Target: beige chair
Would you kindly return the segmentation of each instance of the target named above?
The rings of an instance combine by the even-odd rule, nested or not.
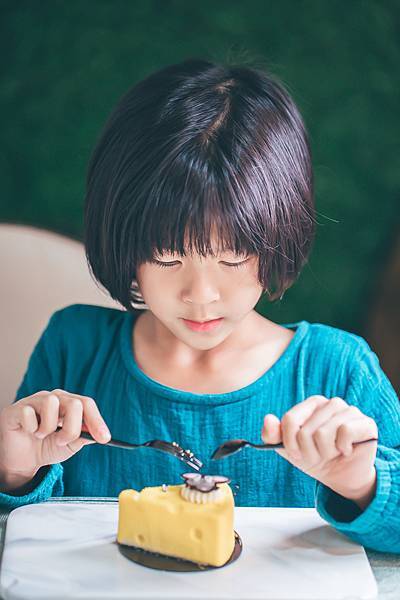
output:
[[[85,256],[83,244],[69,238],[46,230],[25,226],[9,224],[0,224],[0,283],[1,287],[0,302],[0,408],[12,402],[27,366],[28,360],[35,344],[53,312],[68,305],[76,303],[84,303],[124,309],[105,292],[99,289],[90,275]]]

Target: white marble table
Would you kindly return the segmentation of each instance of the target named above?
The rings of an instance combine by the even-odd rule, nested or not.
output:
[[[246,540],[246,550],[237,562],[223,570],[210,572],[177,575],[182,578],[177,587],[175,574],[152,571],[131,563],[117,552],[114,543],[117,509],[115,499],[79,499],[63,498],[52,503],[52,527],[38,538],[36,532],[47,530],[43,525],[43,514],[50,514],[44,504],[31,507],[32,511],[28,513],[32,531],[18,532],[18,518],[10,518],[10,528],[17,543],[7,547],[2,568],[2,583],[7,584],[20,578],[20,585],[6,591],[6,598],[45,598],[60,597],[59,593],[61,562],[67,573],[69,564],[75,574],[69,585],[68,598],[155,598],[154,593],[162,582],[165,598],[210,598],[210,590],[214,589],[216,598],[308,598],[344,598],[351,599],[376,597],[380,600],[400,600],[400,556],[368,552],[369,564],[365,558],[364,550],[328,526],[313,509],[237,509],[237,528]],[[29,580],[27,564],[36,569],[41,565],[52,566],[53,577],[46,582],[46,589],[41,591],[37,584],[37,574]],[[259,515],[268,528],[270,544],[261,544],[258,531]],[[243,577],[248,577],[251,582],[251,594],[245,597],[242,591],[250,588],[243,585]],[[71,525],[82,522],[86,525],[78,531],[71,532]],[[2,512],[2,542],[4,542],[4,526],[7,513]],[[378,596],[376,590],[370,566],[378,584]],[[109,587],[110,576],[114,578],[114,588]],[[108,565],[112,566],[112,571],[107,574]],[[18,561],[25,560],[24,568]],[[56,587],[51,590],[51,580]],[[25,539],[18,541],[20,534]],[[119,594],[112,594],[118,588]]]

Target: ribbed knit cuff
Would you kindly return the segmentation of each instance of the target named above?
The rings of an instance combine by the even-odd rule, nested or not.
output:
[[[33,489],[23,495],[0,493],[0,506],[11,508],[15,508],[23,505],[37,503],[47,499],[53,495],[62,496],[63,492],[63,484],[62,480],[63,472],[63,468],[61,464],[58,463],[41,468],[37,474],[39,482],[35,486],[36,476],[32,482]]]
[[[344,533],[352,533],[361,534],[366,533],[371,534],[375,528],[378,531],[382,529],[382,520],[386,505],[390,495],[391,487],[391,474],[388,462],[376,457],[375,464],[377,475],[376,493],[375,496],[367,507],[362,511],[356,503],[341,496],[323,484],[317,481],[315,493],[315,505],[317,510],[321,517],[338,530]]]

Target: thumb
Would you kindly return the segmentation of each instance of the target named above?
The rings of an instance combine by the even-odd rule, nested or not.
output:
[[[272,414],[267,414],[264,418],[263,428],[261,434],[262,440],[266,443],[273,444],[280,443],[282,440],[280,420],[276,416]]]

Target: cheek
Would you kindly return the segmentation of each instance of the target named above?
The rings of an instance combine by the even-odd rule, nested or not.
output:
[[[235,301],[239,304],[240,303],[243,307],[251,305],[252,309],[257,304],[263,292],[263,287],[258,279],[258,271],[255,269],[246,273],[237,281],[235,283],[234,289],[230,295],[235,297]]]
[[[243,272],[233,270],[236,272],[227,274],[221,287],[221,295],[223,306],[228,308],[233,319],[239,319],[251,309],[255,307],[262,295],[263,289],[258,279],[258,274],[251,270]]]
[[[248,307],[254,308],[260,298],[263,291],[262,286],[258,283],[253,280],[243,281],[232,290],[231,297],[232,304],[242,307],[243,309],[250,308]]]
[[[150,277],[143,277],[140,288],[146,300],[146,302],[150,307],[163,306],[165,307],[172,303],[176,295],[176,285],[172,284],[170,278],[164,277],[158,275]]]
[[[165,273],[157,267],[145,264],[140,266],[137,271],[137,280],[141,291],[147,304],[158,312],[160,311],[165,312],[169,307],[176,308],[176,303],[181,290],[179,279],[172,277],[170,273]],[[249,269],[243,271],[239,269],[234,269],[230,272],[221,273],[221,277],[219,282],[221,298],[222,303],[226,306],[228,305],[245,308],[249,305],[255,306],[263,290],[258,278],[258,270],[256,265],[252,265]]]
[[[232,278],[232,283],[239,288],[247,293],[254,294],[260,293],[263,288],[258,278],[258,269],[254,266],[243,273],[238,273],[236,278]]]

